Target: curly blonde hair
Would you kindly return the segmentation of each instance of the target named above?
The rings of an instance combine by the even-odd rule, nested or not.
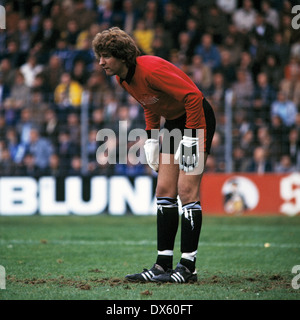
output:
[[[124,31],[117,27],[113,27],[97,34],[94,39],[92,43],[93,50],[97,59],[100,60],[100,56],[103,54],[110,55],[116,58],[124,60],[128,68],[129,67],[136,64],[136,58],[140,55],[140,51],[137,46],[133,39]]]

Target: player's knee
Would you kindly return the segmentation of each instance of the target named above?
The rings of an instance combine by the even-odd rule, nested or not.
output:
[[[176,186],[172,186],[165,184],[158,184],[156,188],[156,197],[165,197],[176,198],[177,196],[177,188]]]
[[[179,187],[178,194],[180,199],[183,204],[191,202],[196,201],[198,200],[199,196],[198,188],[194,188],[196,187],[191,185],[187,185],[185,186]]]

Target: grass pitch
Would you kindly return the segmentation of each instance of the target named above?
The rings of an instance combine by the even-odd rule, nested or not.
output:
[[[183,284],[129,283],[124,280],[124,276],[129,273],[141,272],[143,268],[150,268],[156,259],[156,216],[137,217],[129,215],[120,217],[104,215],[84,217],[74,216],[59,217],[55,216],[37,216],[24,217],[0,217],[0,263],[5,269],[6,289],[0,290],[0,300],[157,300],[300,300],[300,289],[293,288],[292,281],[297,274],[292,273],[292,268],[296,265],[300,265],[300,216],[292,217],[275,216],[271,217],[213,217],[204,215],[197,260],[198,280],[197,284]],[[176,239],[174,265],[179,261],[180,231]],[[300,278],[293,282],[300,285]]]

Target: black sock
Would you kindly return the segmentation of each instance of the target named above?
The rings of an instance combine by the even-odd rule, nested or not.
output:
[[[195,270],[196,259],[195,257],[194,261],[189,260],[184,258],[181,258],[180,261],[180,263],[189,269],[189,271],[193,273]]]
[[[182,264],[185,265],[192,273],[195,269],[195,263],[196,259],[195,258],[197,251],[200,234],[201,230],[202,222],[202,213],[201,206],[199,201],[195,202],[182,205],[183,211],[181,223],[181,240]],[[189,255],[189,258],[185,257]]]
[[[158,209],[157,210],[157,247],[158,251],[157,264],[161,265],[165,269],[172,268],[174,244],[179,222],[179,217],[177,199],[175,199],[164,197],[158,197],[157,200]],[[159,254],[164,253],[166,254]]]
[[[157,255],[156,264],[157,264],[163,268],[166,272],[168,269],[172,269],[173,263],[173,256],[165,255],[159,255],[159,254]]]

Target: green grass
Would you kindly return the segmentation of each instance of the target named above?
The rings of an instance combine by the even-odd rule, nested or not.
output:
[[[263,217],[220,217],[204,216],[197,261],[198,284],[164,284],[148,283],[144,284],[128,283],[123,279],[126,274],[140,271],[153,265],[156,255],[156,221],[154,216],[139,217],[135,216],[124,216],[120,217],[101,215],[86,217],[73,216],[61,217],[30,216],[26,217],[0,217],[0,265],[4,266],[6,271],[6,289],[0,291],[0,300],[45,300],[49,299],[62,300],[175,300],[245,300],[300,300],[300,290],[293,289],[291,282],[295,275],[291,271],[294,265],[300,265],[300,215],[292,218],[283,216]],[[177,234],[174,262],[180,258],[179,247],[180,234]],[[270,247],[265,247],[264,243],[269,243]]]

